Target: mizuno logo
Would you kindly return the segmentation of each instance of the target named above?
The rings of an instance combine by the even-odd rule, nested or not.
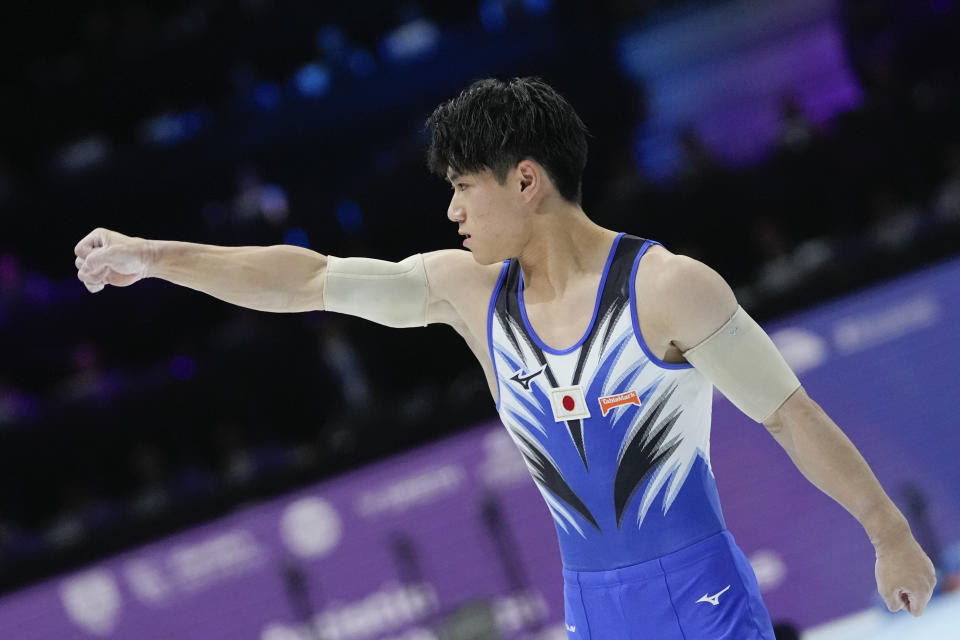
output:
[[[514,373],[510,380],[519,383],[526,391],[530,391],[530,382],[536,377],[542,374],[545,370],[547,366],[545,363],[539,370],[527,376],[522,376],[523,370],[521,369]]]
[[[565,624],[566,629],[568,632],[575,633],[576,631],[576,626],[572,626],[568,624]]]
[[[697,601],[697,603],[708,603],[714,606],[719,606],[719,597],[732,587],[729,585],[721,591],[716,594],[712,596],[705,594],[702,598]]]

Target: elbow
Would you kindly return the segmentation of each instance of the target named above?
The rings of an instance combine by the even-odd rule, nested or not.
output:
[[[764,427],[772,434],[777,434],[783,431],[783,420],[779,410],[763,422]]]
[[[806,392],[802,385],[787,398],[773,414],[763,421],[765,428],[772,434],[780,433],[792,422],[802,415],[807,414],[811,411],[820,411],[819,407]]]

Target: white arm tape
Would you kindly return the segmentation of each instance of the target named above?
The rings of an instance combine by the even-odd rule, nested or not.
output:
[[[771,417],[780,407],[801,385],[798,379],[765,331],[747,313],[742,307],[738,307],[733,317],[710,337],[694,347],[683,353],[684,357],[709,380],[737,407],[755,421],[763,422]]]
[[[415,254],[398,263],[359,257],[343,258],[328,256],[324,277],[323,297],[325,310],[357,316],[390,327],[427,326],[428,286],[422,254]]]

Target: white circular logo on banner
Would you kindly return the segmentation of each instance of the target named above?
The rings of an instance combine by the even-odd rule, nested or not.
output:
[[[172,595],[172,589],[168,580],[162,572],[150,562],[142,559],[136,559],[126,564],[124,568],[124,574],[131,591],[143,603],[153,605],[159,604],[169,599]]]
[[[111,573],[103,570],[95,570],[64,580],[59,588],[61,600],[69,617],[79,626],[96,635],[105,636],[113,631],[120,611],[121,597],[117,584]]]
[[[774,589],[781,585],[786,578],[787,568],[782,558],[777,552],[770,550],[760,550],[748,557],[755,574],[761,591],[766,591]]]
[[[771,334],[770,336],[786,360],[797,375],[813,369],[824,363],[830,357],[827,342],[815,333],[805,329],[792,327],[783,329]]]
[[[328,554],[341,540],[342,527],[340,517],[329,502],[315,497],[299,499],[291,504],[284,511],[280,525],[282,538],[289,549],[300,558],[315,558]]]

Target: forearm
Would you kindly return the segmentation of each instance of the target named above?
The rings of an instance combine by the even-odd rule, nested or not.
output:
[[[149,259],[147,275],[200,291],[230,303],[252,309],[274,312],[290,312],[323,309],[323,274],[327,260],[326,256],[303,248],[287,245],[260,247],[228,247],[181,242],[150,240],[149,245]]]
[[[910,533],[907,521],[887,495],[865,460],[853,444],[828,415],[801,389],[790,398],[766,425],[768,429],[808,480],[839,503],[859,521],[875,546]]]

